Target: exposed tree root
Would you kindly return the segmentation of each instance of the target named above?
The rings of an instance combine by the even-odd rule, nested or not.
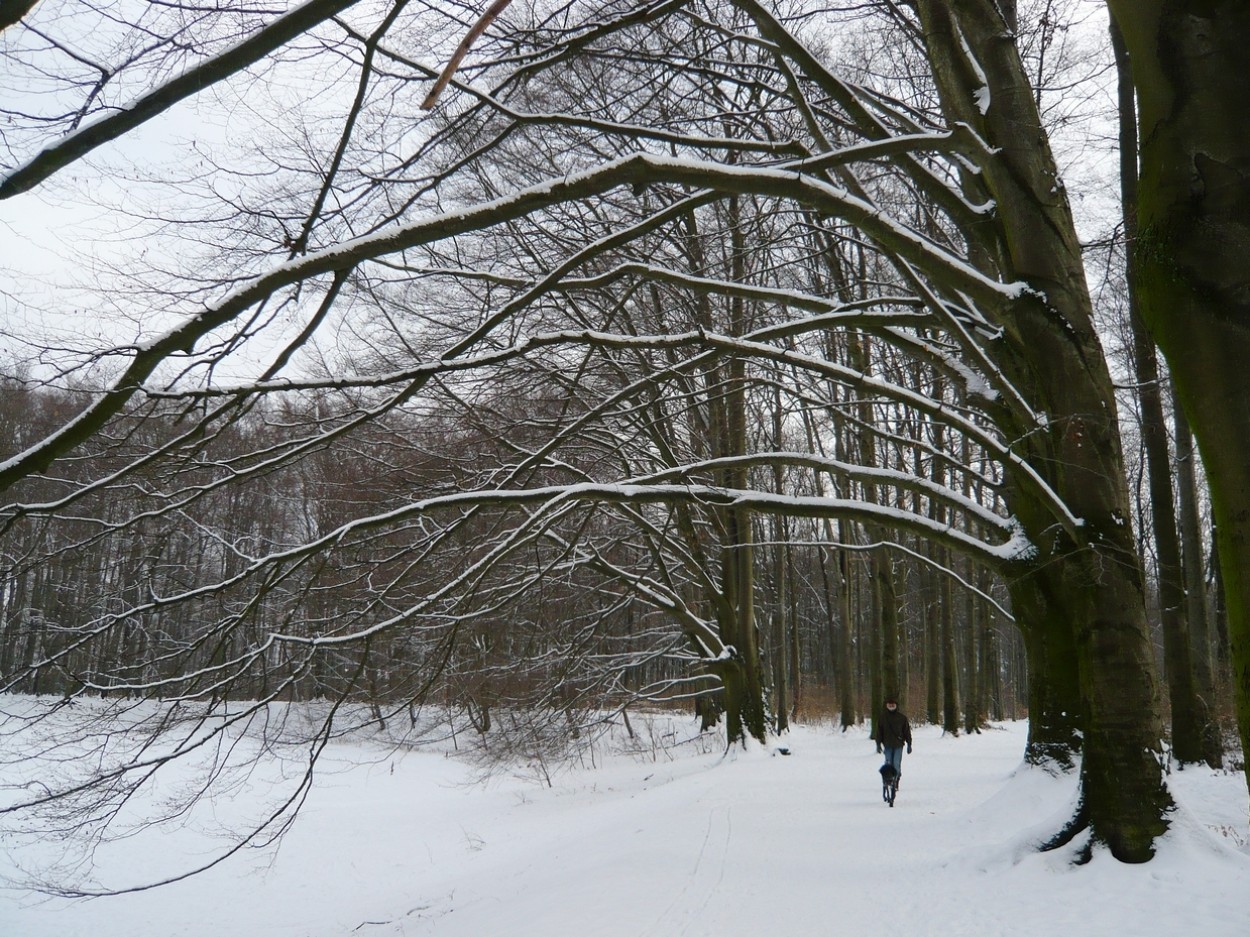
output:
[[[1083,795],[1075,813],[1068,823],[1051,838],[1040,845],[1039,852],[1046,852],[1053,851],[1067,846],[1081,833],[1089,829],[1090,825],[1089,811]],[[1075,860],[1075,865],[1085,865],[1092,859],[1092,841],[1082,848]]]

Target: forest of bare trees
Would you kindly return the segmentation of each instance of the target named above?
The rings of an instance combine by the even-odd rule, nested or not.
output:
[[[1246,722],[1245,606],[1228,576],[1249,536],[1206,493],[1213,472],[1237,492],[1230,453],[1211,465],[1219,414],[1159,390],[1184,348],[1153,354],[1159,319],[1136,267],[1135,160],[1120,168],[1127,213],[1109,218],[1099,243],[1082,243],[1052,145],[1074,117],[1055,102],[1100,75],[1088,105],[1132,153],[1131,47],[1089,38],[1090,60],[1074,54],[1078,27],[1107,31],[1081,2],[824,4],[715,0],[493,4],[489,25],[469,6],[394,0],[314,0],[285,12],[128,1],[116,5],[40,0],[0,17],[0,54],[24,94],[5,101],[0,202],[21,205],[72,175],[112,180],[97,197],[126,232],[89,288],[108,337],[96,339],[17,273],[0,298],[47,329],[6,329],[0,411],[0,688],[62,705],[79,697],[168,704],[133,730],[163,741],[156,761],[113,762],[106,732],[97,769],[7,808],[106,814],[164,763],[200,746],[221,713],[247,719],[282,701],[328,701],[322,739],[348,704],[400,725],[428,709],[491,734],[561,750],[592,724],[643,705],[686,706],[733,744],[764,739],[796,717],[871,718],[885,693],[955,735],[996,718],[1030,719],[1029,761],[1081,773],[1083,800],[1054,845],[1087,828],[1121,860],[1146,861],[1168,821],[1168,761],[1219,763],[1234,698]],[[204,125],[191,146],[148,157],[144,133],[189,113]],[[425,98],[456,43],[477,40],[432,109]],[[1186,413],[1207,466],[1196,466]]]
[[[347,691],[390,712],[420,695],[410,679],[441,646],[437,629],[422,628],[423,643],[387,638],[385,651],[364,660],[363,643],[347,643],[336,661],[324,652],[292,670],[292,648],[266,644],[273,620],[300,621],[305,634],[326,633],[380,598],[361,576],[392,576],[413,598],[452,587],[475,551],[460,546],[420,577],[401,579],[399,560],[420,535],[397,525],[384,533],[354,533],[351,550],[329,553],[313,584],[300,572],[246,596],[253,608],[226,639],[219,629],[219,611],[230,599],[224,583],[248,574],[248,555],[282,550],[410,505],[413,497],[458,491],[478,471],[508,462],[492,433],[469,428],[467,420],[401,413],[375,422],[277,470],[256,470],[246,485],[215,485],[211,466],[182,476],[181,507],[143,519],[143,496],[86,499],[90,520],[25,526],[8,539],[13,558],[3,604],[6,638],[0,658],[12,691],[70,696],[84,690],[135,695],[165,679],[174,686],[192,670],[201,684],[171,692],[207,692],[228,645],[253,654],[218,692],[249,697],[316,699]],[[1001,585],[986,567],[950,559],[938,564],[920,536],[897,537],[884,549],[842,536],[825,519],[777,514],[755,517],[752,537],[763,554],[756,600],[766,616],[762,651],[775,695],[767,701],[772,720],[839,708],[830,694],[847,692],[846,720],[864,714],[881,673],[870,655],[879,627],[873,572],[887,568],[897,617],[897,680],[920,700],[944,680],[933,626],[955,622],[952,691],[970,728],[1023,711],[1024,672]],[[639,577],[647,565],[621,524],[607,514],[579,520],[578,540],[604,539],[602,562],[563,563],[560,577],[544,576],[536,588],[499,590],[493,604],[459,625],[467,640],[448,645],[437,701],[475,711],[529,705],[532,693],[566,696],[582,719],[603,708],[690,698],[702,692],[701,657],[667,616],[611,580],[608,562]],[[243,469],[258,450],[276,452],[291,444],[295,429],[317,419],[315,402],[303,409],[253,410],[213,440],[211,462]],[[5,422],[14,439],[39,438],[74,409],[71,397],[9,385],[4,390]],[[145,415],[135,453],[179,433],[176,419]],[[783,491],[803,491],[802,472],[773,465],[753,470]],[[508,512],[482,509],[473,524],[486,539]],[[532,396],[497,403],[533,416],[551,402]],[[130,619],[109,629],[111,640],[83,640],[105,617],[119,614]],[[86,453],[97,464],[128,461],[124,451]],[[792,455],[790,460],[824,468],[834,460]],[[583,682],[580,699],[568,692],[571,673]],[[517,576],[523,562],[513,559],[508,574]],[[189,596],[163,606],[159,597]],[[201,585],[207,595],[188,598]]]

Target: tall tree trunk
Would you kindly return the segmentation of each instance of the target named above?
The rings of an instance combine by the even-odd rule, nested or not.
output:
[[[872,600],[871,605],[872,612],[868,626],[869,659],[868,663],[869,689],[869,704],[871,737],[879,738],[878,723],[887,691],[884,686],[882,659],[883,630],[880,613],[882,604],[879,596],[880,582],[875,574],[875,565],[870,570],[865,586],[871,589]]]
[[[726,538],[722,564],[726,613],[722,628],[732,652],[723,670],[733,673],[725,687],[727,731],[731,742],[744,741],[748,734],[762,742],[766,737],[765,690],[761,664],[754,598],[754,553],[751,512],[747,508],[735,505],[725,511]],[[723,456],[742,455],[747,452],[746,365],[742,356],[733,356],[727,364],[726,423]],[[728,200],[732,237],[731,276],[734,282],[744,282],[746,278],[746,252],[737,197]],[[743,335],[747,330],[745,301],[735,296],[730,303],[730,334]],[[726,472],[727,487],[745,490],[748,486],[747,468],[739,462]]]
[[[789,727],[789,705],[790,683],[787,633],[792,629],[792,623],[788,621],[789,598],[787,589],[788,537],[784,518],[776,518],[777,542],[773,550],[775,587],[772,613],[771,668],[774,691],[775,722],[778,733]]]
[[[730,742],[745,742],[748,735],[762,742],[766,737],[766,711],[754,598],[754,552],[750,510],[735,506],[726,510],[726,540],[722,555],[723,603],[721,630],[730,653],[720,668],[725,687],[726,726]],[[741,389],[731,389],[729,407],[731,451],[740,452],[745,434],[745,409]],[[729,487],[746,488],[745,469],[737,467],[730,470]],[[741,388],[741,364],[736,362],[730,368],[734,385]]]
[[[1157,571],[1159,605],[1164,641],[1165,669],[1170,700],[1173,755],[1182,764],[1203,761],[1203,720],[1194,681],[1180,551],[1171,478],[1172,473],[1156,349],[1141,318],[1135,258],[1130,250],[1126,265],[1129,315],[1142,439],[1145,448]],[[1136,244],[1137,137],[1131,66],[1119,30],[1112,21],[1111,36],[1117,68],[1121,190],[1124,237],[1129,244]]]
[[[1190,642],[1196,689],[1201,707],[1204,758],[1210,767],[1217,768],[1223,765],[1223,739],[1219,723],[1215,681],[1212,663],[1212,644],[1206,599],[1203,548],[1194,461],[1197,457],[1188,423],[1179,402],[1174,402],[1174,432],[1176,443],[1176,471],[1187,617],[1190,628]]]
[[[872,557],[872,572],[875,584],[874,593],[878,606],[877,613],[881,636],[881,678],[883,698],[896,697],[902,702],[902,688],[899,673],[899,627],[898,602],[892,558],[886,548],[876,548]]]
[[[942,639],[942,675],[943,691],[942,724],[944,733],[957,736],[960,730],[959,690],[958,658],[953,609],[953,598],[950,577],[944,574],[939,581],[939,611]],[[939,553],[942,566],[947,567],[950,561],[949,552],[942,548]]]
[[[875,659],[880,667],[880,677],[873,685],[880,688],[873,698],[874,720],[886,696],[898,697],[902,689],[899,678],[898,647],[898,608],[891,557],[886,549],[878,546],[872,550],[870,562],[874,602],[874,617],[878,632],[880,654]],[[877,461],[874,428],[876,422],[871,403],[863,399],[857,403],[857,416],[861,427],[859,456],[865,465],[875,465]],[[868,336],[860,334],[850,336],[849,359],[853,368],[866,375],[872,370]],[[874,484],[865,484],[861,497],[868,503],[878,503],[878,493]],[[867,534],[872,543],[880,544],[886,539],[880,528],[868,527]]]
[[[856,673],[856,643],[851,611],[851,551],[836,544],[850,544],[854,526],[845,519],[838,519],[835,536],[834,521],[827,518],[820,521],[825,545],[820,548],[818,558],[827,606],[831,655],[833,659],[833,685],[838,698],[839,722],[843,731],[856,724],[858,720]],[[839,458],[842,454],[845,436],[844,425],[834,410],[829,414],[834,421],[834,432]],[[817,497],[825,496],[824,481],[819,475],[815,479]],[[815,450],[820,447],[818,436],[810,436],[809,441]]]
[[[988,602],[983,601],[978,604],[978,620],[981,633],[980,646],[981,651],[980,660],[981,679],[979,683],[981,691],[981,703],[978,708],[978,714],[983,719],[1003,720],[1004,716],[1002,692],[1002,661],[1000,644],[994,624],[994,615]],[[989,570],[982,567],[978,574],[977,585],[981,592],[988,593],[990,586]]]
[[[1250,294],[1246,279],[1250,263],[1250,100],[1244,89],[1245,76],[1250,73],[1250,4],[1235,0],[1188,4],[1169,0],[1107,0],[1131,56],[1137,93],[1141,148],[1141,175],[1138,196],[1139,237],[1135,254],[1139,269],[1143,316],[1169,364],[1175,387],[1202,453],[1215,518],[1228,619],[1233,688],[1243,751],[1250,751],[1250,384],[1244,374],[1250,355]],[[1250,760],[1244,771],[1250,788]]]
[[[947,727],[947,715],[944,705],[951,687],[947,664],[948,660],[949,622],[949,594],[947,575],[939,570],[946,570],[950,552],[935,544],[931,546],[932,559],[936,568],[925,573],[923,578],[924,588],[926,697],[927,720],[932,724]],[[940,486],[945,480],[942,460],[932,459],[930,469],[930,479]],[[943,507],[935,502],[930,507],[931,518],[940,523],[946,522]],[[945,438],[940,425],[933,429],[935,449],[941,449]]]
[[[1228,614],[1219,549],[1219,540],[1218,533],[1213,527],[1210,551],[1211,571],[1211,618],[1216,634],[1215,640],[1216,678],[1218,683],[1231,683],[1231,664],[1229,648]]]
[[[803,683],[801,666],[802,662],[802,649],[800,637],[800,629],[799,592],[794,581],[795,569],[793,554],[787,551],[788,560],[785,571],[788,583],[786,613],[788,642],[790,683],[789,716],[791,721],[798,718],[802,697]]]
[[[979,623],[978,609],[980,604],[969,590],[964,590],[962,605],[963,610],[964,652],[964,731],[970,734],[979,732],[983,708],[981,702],[983,675],[978,673],[978,666],[980,661],[979,644],[982,633]],[[969,580],[971,580],[971,570],[968,570]]]
[[[984,621],[989,616],[984,601],[970,590],[964,589],[964,617],[966,637],[965,672],[966,676],[965,695],[965,732],[970,733],[979,732],[986,715],[985,695],[986,673],[984,657],[985,628]],[[989,581],[982,566],[974,570],[970,561],[965,574],[969,582],[976,581],[982,592]],[[970,476],[965,474],[963,485],[964,497],[971,499],[977,496]],[[961,446],[961,459],[965,465],[971,461],[970,445],[965,438]]]
[[[933,570],[922,571],[923,582],[924,645],[926,692],[926,715],[928,723],[936,725],[941,723],[942,682],[942,637],[940,619],[940,602],[937,579],[939,574]]]
[[[854,625],[852,619],[850,563],[850,551],[843,549],[837,552],[840,586],[838,597],[841,626],[838,632],[838,639],[840,644],[838,681],[840,701],[840,724],[844,731],[858,722]],[[840,522],[843,537],[847,536],[849,524]]]
[[[733,506],[717,513],[721,530],[720,557],[721,579],[719,594],[705,595],[706,603],[714,612],[725,653],[707,666],[722,682],[719,700],[703,696],[695,702],[704,729],[716,724],[722,705],[729,743],[745,743],[748,735],[762,741],[766,738],[766,710],[754,601],[754,556],[750,510]],[[702,376],[709,399],[705,424],[693,426],[695,437],[704,439],[709,456],[720,458],[745,454],[747,442],[745,361],[736,357],[727,363],[713,363]],[[739,219],[738,199],[729,199],[730,227],[734,231],[729,276],[740,283],[746,279],[746,252]],[[697,216],[692,212],[683,218],[689,262],[693,271],[706,273],[709,265],[702,249]],[[684,511],[678,510],[679,526],[694,557],[704,554],[701,539]],[[728,326],[731,333],[744,334],[746,306],[739,298],[731,303]],[[735,467],[719,472],[719,481],[727,487],[746,487],[746,468]],[[707,297],[700,297],[695,314],[702,328],[714,329],[712,308]]]
[[[797,716],[800,686],[800,653],[795,590],[792,586],[794,559],[790,544],[791,532],[789,519],[783,515],[774,518],[774,566],[775,588],[773,667],[775,687],[776,721],[778,732],[788,728],[791,717]],[[773,413],[773,445],[779,451],[784,448],[784,412],[780,387],[775,390]],[[785,477],[781,463],[774,463],[774,491],[779,495],[785,493]]]
[[[995,201],[995,219],[971,233],[994,258],[998,275],[1027,282],[1034,292],[1012,302],[996,358],[1009,380],[1047,417],[1045,430],[1024,435],[1020,450],[1082,523],[1056,527],[1056,514],[1010,480],[1007,493],[1011,509],[1042,553],[1018,561],[1008,571],[1014,611],[1031,649],[1031,699],[1042,705],[1029,714],[1040,723],[1029,747],[1036,755],[1038,743],[1074,743],[1077,729],[1083,733],[1082,809],[1068,833],[1088,822],[1095,837],[1124,861],[1145,861],[1153,855],[1153,841],[1168,827],[1164,816],[1172,803],[1163,781],[1159,743],[1162,727],[1145,611],[1144,585],[1133,538],[1112,383],[1093,322],[1078,238],[1018,52],[997,6],[989,0],[916,0],[925,41],[948,119],[968,123],[997,151],[983,166],[984,185]]]

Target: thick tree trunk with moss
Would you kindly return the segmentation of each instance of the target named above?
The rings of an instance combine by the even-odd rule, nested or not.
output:
[[[1083,735],[1081,820],[1123,861],[1145,861],[1153,855],[1153,840],[1166,829],[1165,813],[1172,803],[1162,779],[1159,704],[1146,622],[1144,584],[1129,521],[1129,505],[1111,380],[1094,327],[1079,246],[1068,205],[1013,37],[993,0],[968,0],[958,3],[916,0],[926,44],[948,119],[969,124],[998,152],[983,166],[982,183],[995,202],[996,213],[972,236],[1001,277],[1025,281],[1033,289],[1002,312],[1004,334],[993,351],[1005,374],[1045,417],[1045,429],[1023,435],[1018,448],[1080,520],[1079,526],[1064,524],[1032,494],[1009,481],[1009,504],[1040,552],[1012,572],[1013,609],[1032,651],[1045,651],[1029,663],[1042,692],[1059,698],[1032,719],[1060,718],[1059,726],[1044,725],[1038,730],[1051,738],[1079,728]],[[1081,704],[1079,721],[1071,725],[1072,663]]]
[[[1044,571],[1023,564],[1018,576],[1009,574],[1012,609],[1018,623],[1028,623],[1022,630],[1027,654],[1029,731],[1025,757],[1031,764],[1052,764],[1066,770],[1075,767],[1074,757],[1080,752],[1083,722],[1075,638],[1067,618],[1067,602],[1053,595],[1053,590],[1062,586]]]
[[[1142,441],[1145,452],[1149,484],[1151,523],[1155,549],[1159,604],[1171,716],[1171,738],[1174,757],[1182,764],[1203,761],[1203,724],[1192,662],[1180,546],[1172,484],[1172,472],[1156,348],[1141,318],[1136,261],[1130,252],[1127,265],[1128,306]],[[1131,244],[1137,240],[1137,154],[1136,117],[1130,64],[1120,31],[1112,24],[1111,35],[1116,61],[1119,98],[1120,168],[1124,238]]]
[[[1131,57],[1137,93],[1141,164],[1138,204],[1139,237],[1136,250],[1143,316],[1164,355],[1206,467],[1227,606],[1232,675],[1243,751],[1250,751],[1250,384],[1244,373],[1250,354],[1250,97],[1243,86],[1250,71],[1250,5],[1241,0],[1216,0],[1200,3],[1171,0],[1108,0]],[[1246,781],[1250,787],[1250,759],[1246,759]]]

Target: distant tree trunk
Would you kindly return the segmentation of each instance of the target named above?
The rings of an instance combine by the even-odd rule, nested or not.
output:
[[[789,715],[791,720],[797,719],[802,701],[803,680],[802,675],[802,647],[800,637],[799,591],[795,586],[792,577],[796,574],[793,554],[788,553],[789,560],[787,564],[786,573],[789,584],[787,591],[787,625],[791,694],[789,704]]]
[[[839,722],[843,731],[856,724],[858,719],[855,632],[851,612],[851,551],[836,544],[849,544],[853,535],[853,525],[843,518],[835,522],[829,518],[821,521],[824,544],[819,550],[818,559],[822,577],[827,610],[828,630],[833,667],[834,689],[838,698]],[[834,422],[836,443],[839,457],[843,455],[841,448],[844,444],[844,425],[834,410],[830,415]],[[817,475],[815,482],[817,496],[824,496],[824,481]],[[812,440],[813,451],[819,451],[819,441]]]
[[[1194,464],[1197,457],[1189,427],[1178,400],[1173,407],[1174,434],[1176,441],[1177,484],[1182,550],[1182,563],[1186,597],[1187,619],[1189,623],[1191,655],[1194,665],[1195,689],[1199,702],[1202,725],[1202,744],[1204,761],[1213,769],[1223,765],[1223,735],[1219,722],[1216,684],[1212,662],[1212,646],[1210,622],[1206,599],[1205,566]]]
[[[722,669],[725,679],[726,724],[730,742],[745,741],[747,734],[763,742],[766,737],[765,689],[760,656],[754,597],[754,551],[751,514],[746,507],[734,506],[725,510],[725,544],[722,555],[724,619],[720,625],[733,652]],[[742,455],[747,452],[746,367],[743,357],[733,356],[727,365],[726,420],[723,456]],[[736,283],[746,280],[746,252],[737,198],[730,198],[729,203],[732,236],[731,277]],[[730,303],[730,334],[743,335],[747,330],[745,301],[735,296]],[[741,463],[728,469],[725,481],[729,488],[744,489],[748,488],[747,469]]]
[[[778,544],[773,548],[775,585],[774,604],[772,615],[772,674],[774,690],[776,728],[778,732],[785,731],[789,725],[789,702],[790,686],[788,670],[789,662],[787,632],[792,629],[787,621],[789,604],[786,569],[787,565],[787,543],[789,535],[783,518],[777,518]]]
[[[943,575],[939,582],[939,613],[942,641],[942,725],[944,733],[957,736],[960,730],[958,654],[953,609],[953,595],[949,575]],[[941,549],[940,554],[943,567],[950,563],[949,552]]]
[[[721,577],[719,593],[705,597],[716,618],[719,635],[725,653],[707,667],[722,683],[718,696],[698,699],[695,705],[705,728],[715,725],[723,710],[728,742],[745,744],[748,737],[766,740],[766,706],[754,595],[754,552],[751,511],[738,505],[716,511],[720,531],[719,558]],[[709,365],[702,377],[709,393],[705,424],[696,419],[695,435],[703,439],[707,455],[718,458],[744,455],[747,447],[745,361],[739,357]],[[746,281],[746,252],[737,197],[726,200],[732,233],[729,277],[738,282]],[[692,211],[683,218],[686,236],[683,241],[692,270],[706,271],[709,265],[702,249],[697,216]],[[741,298],[730,302],[728,328],[731,334],[745,334],[747,309]],[[727,488],[746,488],[747,470],[740,465],[721,470],[718,481]],[[702,539],[680,508],[679,519],[684,538],[695,556],[703,555]],[[704,328],[712,328],[712,309],[705,296],[700,298],[695,320]]]
[[[1171,478],[1172,473],[1156,349],[1140,316],[1135,258],[1130,250],[1126,265],[1129,319],[1132,336],[1137,395],[1149,485],[1151,517],[1157,565],[1158,598],[1164,641],[1165,669],[1170,702],[1173,755],[1181,764],[1203,761],[1203,720],[1193,677],[1180,548]],[[1124,238],[1130,246],[1137,241],[1136,199],[1137,179],[1136,117],[1131,68],[1121,34],[1112,21],[1111,36],[1116,62],[1119,94],[1120,168]]]
[[[886,692],[883,676],[883,629],[880,611],[882,603],[879,596],[880,584],[875,572],[870,570],[866,586],[872,590],[871,618],[868,623],[869,653],[870,654],[868,667],[871,723],[871,733],[874,738],[878,735],[878,722]]]
[[[877,602],[877,615],[881,636],[881,676],[883,698],[893,696],[902,700],[902,689],[899,674],[899,628],[898,601],[892,559],[886,549],[879,548],[873,551],[872,570],[875,584],[874,595]]]
[[[837,560],[840,582],[838,597],[839,616],[841,625],[837,635],[840,643],[838,682],[840,693],[840,723],[844,731],[858,722],[854,624],[852,620],[850,562],[850,552],[844,549],[837,552]],[[841,523],[840,527],[847,528],[849,524]],[[843,536],[847,535],[844,528]]]
[[[942,571],[949,561],[948,551],[935,544],[930,547],[931,558],[937,568],[925,570],[922,574],[922,593],[924,624],[924,639],[927,721],[934,725],[945,724],[943,705],[946,687],[946,630],[943,626],[947,598],[949,594],[944,587],[946,576]],[[941,485],[944,480],[940,460],[933,459],[930,468],[930,479]],[[941,507],[935,504],[930,507],[931,516],[940,523],[944,517]],[[942,445],[941,427],[935,427],[935,448]]]
[[[871,552],[870,571],[873,585],[874,617],[880,654],[875,658],[880,668],[879,687],[879,693],[874,693],[873,708],[874,716],[880,709],[886,696],[897,696],[901,693],[898,652],[898,602],[895,586],[892,558],[886,548],[875,546]],[[874,434],[875,418],[870,401],[860,400],[857,415],[861,425],[859,455],[866,465],[876,464],[877,458]],[[867,335],[851,335],[849,356],[852,366],[865,375],[870,373],[871,362]],[[868,503],[878,503],[878,494],[875,485],[865,484],[862,496]],[[882,530],[870,526],[866,533],[873,544],[881,544],[885,538]]]
[[[1210,559],[1211,565],[1210,577],[1211,581],[1211,619],[1215,632],[1215,675],[1218,683],[1231,682],[1227,603],[1225,594],[1220,556],[1218,531],[1213,527],[1211,533]]]
[[[799,675],[797,625],[790,579],[793,563],[790,545],[791,535],[789,518],[777,515],[773,520],[775,545],[773,549],[775,590],[774,599],[772,652],[776,727],[779,732],[788,728],[791,715],[797,710]],[[773,446],[780,451],[783,447],[784,415],[780,387],[775,392],[773,415]],[[780,462],[773,466],[774,491],[781,495],[785,489],[785,476]]]
[[[984,621],[988,616],[985,601],[970,590],[964,589],[964,616],[966,640],[965,666],[966,682],[964,698],[965,702],[965,732],[970,733],[979,732],[986,715],[985,695],[986,675],[984,655],[985,631]],[[972,565],[969,561],[966,576],[969,582],[976,581],[979,590],[983,592],[988,588],[988,577],[983,566],[978,566],[974,577]],[[970,476],[965,475],[963,490],[965,497],[972,499],[977,495]],[[962,442],[961,458],[964,464],[969,464],[971,456],[967,439]]]
[[[1191,654],[1198,691],[1210,705],[1212,699],[1210,695],[1213,682],[1210,623],[1205,596],[1205,562],[1195,465],[1198,455],[1193,444],[1192,434],[1179,401],[1174,401],[1173,424],[1182,562],[1188,620],[1191,633]]]
[[[981,632],[980,648],[981,652],[980,661],[982,703],[977,712],[985,718],[1000,721],[1004,719],[1001,648],[994,622],[994,615],[987,601],[978,604],[978,619]],[[982,568],[978,576],[977,586],[981,592],[988,593],[990,586],[989,570]]]
[[[1215,521],[1228,617],[1232,678],[1243,750],[1250,753],[1250,384],[1244,371],[1250,358],[1250,294],[1245,287],[1250,255],[1250,96],[1243,85],[1250,70],[1250,5],[1242,2],[1178,3],[1173,0],[1107,0],[1131,57],[1137,96],[1142,154],[1138,201],[1139,235],[1136,248],[1143,316],[1169,364],[1176,391],[1203,455]],[[1250,788],[1250,758],[1246,758],[1245,777]]]
[[[900,579],[906,587],[907,573],[902,567],[906,564],[898,561],[895,565],[896,584],[895,589],[896,594],[897,662],[897,674],[900,698],[910,711],[909,694],[912,686],[910,668],[910,633],[907,625],[909,604],[905,599],[898,597],[898,584]]]
[[[964,731],[970,734],[980,731],[983,707],[981,702],[982,688],[982,675],[977,671],[980,660],[979,645],[983,630],[979,626],[979,603],[969,591],[965,590],[963,594],[963,630],[965,638],[963,646],[964,650]]]
[[[722,560],[724,597],[721,630],[731,654],[719,667],[725,687],[725,708],[727,732],[730,742],[745,742],[747,735],[764,742],[767,733],[764,691],[754,600],[754,553],[750,510],[740,507],[731,507],[726,512],[726,541]],[[733,439],[741,439],[745,429],[744,408],[738,394],[731,391],[730,418]],[[729,486],[745,487],[745,479],[737,476],[746,470],[734,467]]]
[[[924,643],[926,694],[926,716],[929,724],[940,725],[942,710],[942,638],[940,620],[940,602],[937,580],[938,572],[927,569],[923,575],[923,605],[925,638]]]

